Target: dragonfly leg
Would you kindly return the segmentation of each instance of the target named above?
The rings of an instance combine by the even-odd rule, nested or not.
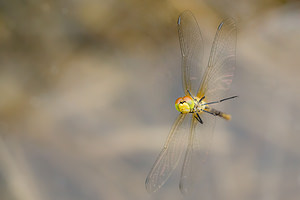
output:
[[[203,124],[203,123],[202,119],[201,119],[199,114],[196,112],[197,117],[196,115],[195,117],[201,124]]]
[[[212,112],[210,112],[202,109],[200,110],[213,115],[216,116],[216,114]]]
[[[197,101],[194,97],[190,92],[191,91],[187,90],[190,95],[193,99],[195,101]]]
[[[215,104],[218,103],[228,100],[238,97],[239,96],[234,96],[226,98],[225,98],[218,101],[208,102],[210,103],[204,103],[203,105]]]
[[[199,101],[199,104],[205,97],[204,95]]]
[[[220,102],[231,99],[238,97],[239,96],[233,96],[231,97],[225,98],[220,100]]]
[[[194,100],[195,101],[197,101],[194,97],[190,92],[191,91],[187,90],[190,95]],[[198,102],[200,103],[205,97],[204,95]]]

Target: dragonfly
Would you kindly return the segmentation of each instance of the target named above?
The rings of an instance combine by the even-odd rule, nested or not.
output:
[[[177,23],[182,60],[181,68],[182,74],[182,83],[185,95],[186,96],[178,98],[175,102],[175,107],[179,114],[172,127],[163,148],[160,153],[148,175],[145,182],[146,190],[150,193],[158,191],[166,182],[174,170],[177,166],[183,155],[184,156],[179,185],[180,191],[184,194],[189,193],[199,174],[201,164],[206,159],[210,146],[216,119],[218,117],[228,120],[232,119],[230,115],[213,108],[214,105],[237,97],[235,96],[224,98],[224,94],[230,87],[234,74],[236,59],[236,38],[237,32],[235,20],[231,18],[224,19],[219,25],[211,49],[207,67],[202,67],[203,57],[203,39],[196,19],[190,10],[186,10],[180,14]]]

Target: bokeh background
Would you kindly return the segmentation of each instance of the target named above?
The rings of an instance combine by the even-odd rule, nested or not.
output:
[[[189,0],[185,1],[175,0],[89,0],[43,1],[27,0],[1,0],[0,5],[0,200],[87,200],[110,199],[114,200],[151,199],[183,199],[178,189],[179,171],[175,173],[159,192],[151,196],[145,190],[144,181],[164,142],[177,113],[174,107],[174,100],[183,95],[180,66],[181,61],[176,22],[179,13],[187,9],[191,10],[198,20],[204,39],[206,63],[217,26],[223,18],[230,15],[236,19],[238,30],[237,57],[237,69],[229,95],[239,95],[239,98],[219,105],[221,109],[232,114],[233,119],[228,123],[218,119],[209,158],[202,167],[203,177],[199,189],[202,195],[194,199],[250,200],[254,199],[269,200],[284,199],[295,200],[300,198],[300,77],[300,4],[295,0]]]

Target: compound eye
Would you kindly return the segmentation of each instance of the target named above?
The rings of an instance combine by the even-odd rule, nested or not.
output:
[[[183,96],[183,101],[185,101],[189,106],[191,110],[193,109],[195,104],[193,99],[189,96],[185,96],[184,98]]]
[[[183,99],[184,98],[180,97],[175,101],[175,107],[177,111],[181,112],[179,108],[179,104],[184,101],[183,100]]]

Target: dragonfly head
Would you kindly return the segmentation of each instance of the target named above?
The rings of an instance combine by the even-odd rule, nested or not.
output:
[[[182,113],[188,113],[194,109],[194,104],[195,106],[194,99],[193,101],[192,97],[188,96],[186,96],[178,98],[175,102],[175,106],[178,111]]]

